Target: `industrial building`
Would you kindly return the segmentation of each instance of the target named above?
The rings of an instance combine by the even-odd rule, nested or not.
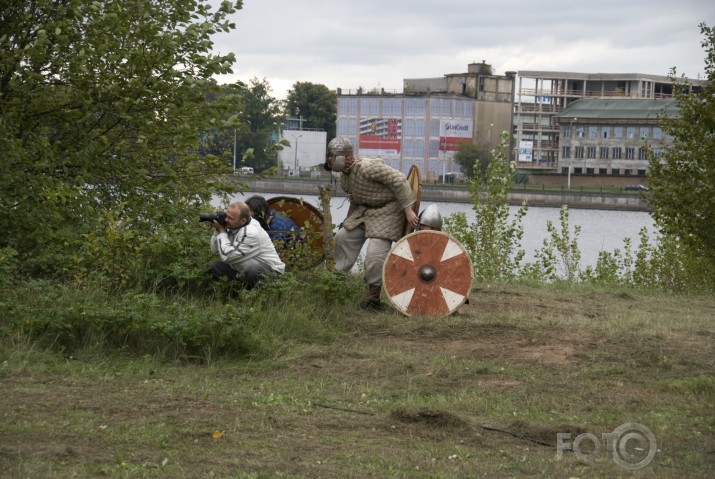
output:
[[[337,135],[351,138],[357,157],[380,157],[389,165],[405,173],[414,165],[418,166],[427,180],[442,178],[449,172],[459,172],[459,166],[452,160],[459,141],[472,141],[492,147],[499,143],[501,131],[511,131],[515,78],[515,72],[508,72],[504,75],[494,75],[490,65],[483,62],[470,64],[466,73],[446,74],[438,78],[405,79],[403,92],[387,92],[383,89],[366,90],[358,89],[353,91],[338,89]]]
[[[576,175],[580,184],[619,184],[631,177],[645,177],[648,169],[644,145],[646,141],[658,152],[667,142],[660,125],[660,115],[677,115],[673,94],[674,83],[670,77],[635,73],[614,74],[541,71],[506,72],[503,76],[494,74],[490,65],[484,62],[469,64],[465,73],[454,73],[435,78],[404,79],[402,92],[388,92],[383,89],[338,90],[337,134],[351,138],[357,157],[380,157],[389,165],[405,173],[414,165],[418,166],[427,180],[444,178],[446,173],[459,171],[461,167],[452,159],[460,141],[470,141],[493,148],[499,143],[502,132],[510,133],[509,159],[534,180],[540,175],[546,184],[570,184],[572,175]],[[704,85],[704,80],[679,79],[677,83],[696,92]]]

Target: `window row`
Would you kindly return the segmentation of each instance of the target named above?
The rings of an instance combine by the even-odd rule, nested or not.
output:
[[[425,117],[428,106],[426,98],[394,98],[372,97],[338,97],[338,115],[347,116],[354,116],[358,115],[370,117],[395,117],[399,118],[403,116],[403,103],[404,105],[404,117],[417,116]],[[438,98],[432,98],[429,102],[430,115],[457,118],[472,118],[474,101],[466,99]]]
[[[573,157],[572,155],[572,146],[562,146],[561,158],[568,159],[568,158],[583,159],[612,159],[619,160],[621,159],[632,160],[636,159],[641,160],[647,160],[647,152],[646,148],[642,148],[622,147],[613,147],[579,146],[573,147]],[[652,148],[653,154],[657,157],[661,155],[661,148]]]
[[[616,139],[663,139],[664,135],[662,129],[659,127],[639,126],[626,126],[628,127],[616,126],[597,125],[589,126],[573,126],[568,124],[563,126],[562,131],[563,137],[568,138],[574,137],[575,138],[601,139],[607,139],[611,138]]]
[[[580,175],[581,174],[605,176],[609,175],[612,176],[646,176],[647,169],[615,168],[607,169],[609,168],[592,168],[572,167],[572,174]],[[561,168],[561,174],[568,174],[569,167],[567,166]]]

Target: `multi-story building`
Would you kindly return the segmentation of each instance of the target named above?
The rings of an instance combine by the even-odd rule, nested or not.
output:
[[[678,114],[675,99],[595,99],[585,98],[574,102],[561,112],[555,115],[553,119],[559,134],[559,172],[567,175],[569,187],[571,175],[610,176],[645,176],[648,168],[648,161],[646,155],[646,144],[658,155],[663,147],[670,142],[661,128],[663,117],[674,117]]]
[[[514,107],[514,115],[513,144],[516,150],[512,159],[516,160],[519,168],[534,169],[556,172],[564,168],[559,159],[560,147],[559,141],[560,135],[559,122],[563,123],[562,113],[573,103],[582,99],[629,99],[658,100],[672,98],[673,82],[670,77],[632,73],[618,74],[535,71],[518,71],[518,85]],[[688,80],[690,87],[698,89],[704,82],[700,80]],[[635,110],[633,120],[637,121],[644,111]],[[626,120],[627,108],[623,106],[621,121]],[[602,167],[594,164],[592,168],[596,171],[601,171]],[[579,126],[586,128],[584,116]],[[660,108],[653,104],[647,110]],[[610,166],[602,166],[609,170]]]
[[[470,64],[466,73],[446,74],[439,78],[405,79],[403,92],[387,92],[383,89],[349,91],[338,89],[337,135],[350,137],[358,156],[383,158],[389,165],[406,173],[413,164],[419,166],[426,179],[436,178],[447,172],[460,171],[453,158],[458,142],[469,140],[493,147],[499,142],[502,131],[511,132],[511,158],[521,170],[554,174],[593,176],[645,176],[648,167],[644,157],[643,141],[656,142],[662,134],[657,113],[673,114],[673,80],[666,76],[631,73],[618,74],[536,71],[508,72],[503,76],[493,74],[490,65],[483,62]],[[687,79],[681,83],[696,91],[704,85],[704,80]],[[578,129],[572,137],[571,128]]]
[[[381,157],[391,166],[405,173],[415,164],[419,167],[425,179],[435,179],[449,172],[459,172],[459,166],[452,160],[459,141],[471,141],[492,147],[499,142],[501,131],[511,131],[515,73],[510,71],[505,75],[493,75],[490,64],[480,64],[469,64],[467,73],[447,74],[439,78],[405,79],[403,93],[387,92],[383,89],[367,91],[360,89],[353,91],[338,89],[337,134],[351,138],[357,157]]]

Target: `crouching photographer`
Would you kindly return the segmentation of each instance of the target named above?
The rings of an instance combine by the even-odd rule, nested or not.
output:
[[[212,264],[211,271],[214,278],[218,280],[224,277],[240,282],[246,289],[251,289],[269,273],[283,274],[286,266],[281,260],[269,236],[256,220],[252,219],[247,205],[242,202],[237,202],[230,205],[225,212],[212,215],[201,215],[199,220],[209,222],[215,230],[210,243],[212,253],[219,255],[220,259]]]

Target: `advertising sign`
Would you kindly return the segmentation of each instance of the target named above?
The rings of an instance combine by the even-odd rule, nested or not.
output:
[[[529,162],[533,161],[533,141],[520,141],[518,151],[518,161],[525,162]]]
[[[440,120],[440,128],[439,151],[456,151],[458,143],[464,141],[470,141],[473,137],[473,120],[464,119],[460,120]]]
[[[359,150],[360,156],[385,158],[393,156],[399,156],[401,148],[401,119],[395,118],[385,118],[369,117],[360,119]]]

